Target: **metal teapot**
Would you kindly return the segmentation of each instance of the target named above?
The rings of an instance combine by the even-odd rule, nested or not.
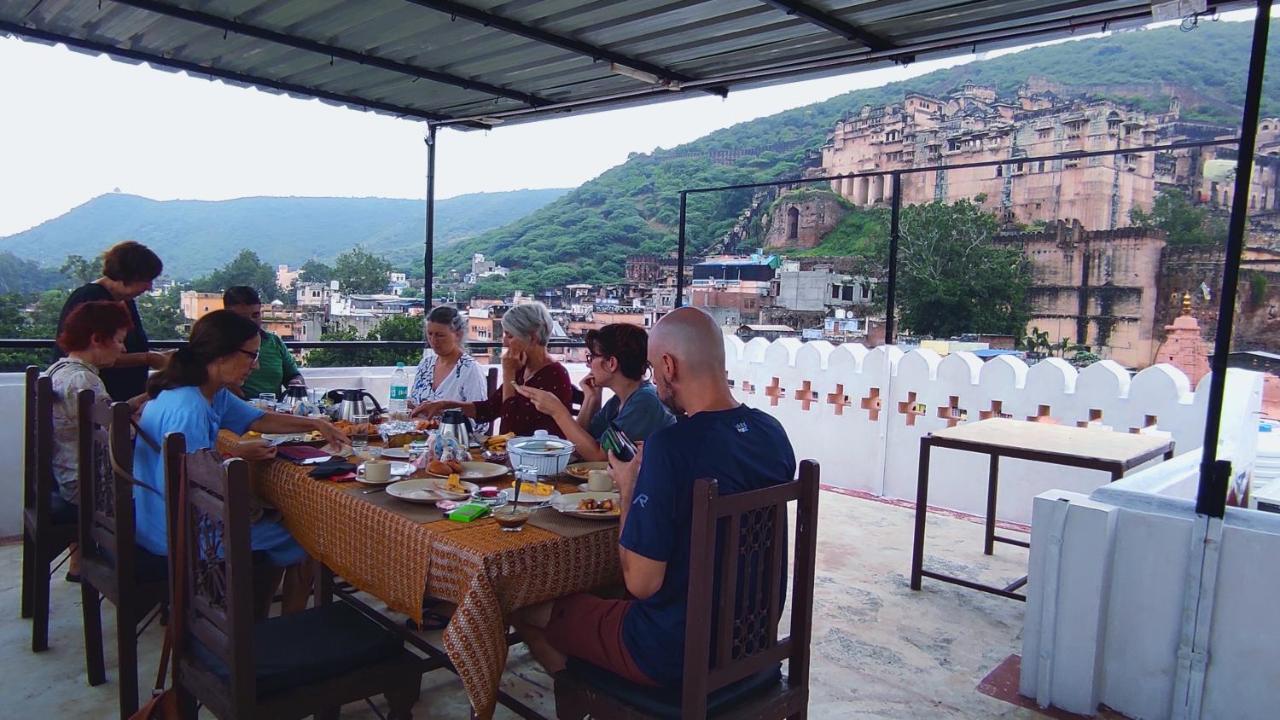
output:
[[[352,421],[356,415],[366,415],[383,414],[383,409],[374,396],[366,390],[360,389],[341,389],[331,391],[328,395],[334,404],[330,411],[331,416],[336,420]]]
[[[447,446],[451,439],[465,453],[469,445],[470,422],[460,409],[451,409],[443,412],[440,420],[439,431],[440,442]]]

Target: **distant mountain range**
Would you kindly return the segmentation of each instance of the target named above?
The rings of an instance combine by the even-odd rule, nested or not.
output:
[[[7,252],[57,268],[69,253],[91,258],[119,240],[134,239],[154,249],[164,261],[167,275],[182,280],[204,275],[228,262],[243,248],[253,249],[265,263],[298,266],[312,258],[327,262],[356,245],[385,256],[402,269],[415,268],[421,273],[426,211],[422,200],[374,198],[254,197],[222,201],[173,200],[159,201],[128,194],[104,194],[34,228],[0,239],[0,253]],[[436,203],[436,239],[438,248],[513,222],[564,195],[567,189],[541,189],[462,195]]]

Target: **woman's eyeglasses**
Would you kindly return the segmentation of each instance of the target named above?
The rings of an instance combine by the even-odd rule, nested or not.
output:
[[[257,351],[248,351],[237,347],[237,352],[244,354],[250,358],[252,362],[257,362],[260,353]]]

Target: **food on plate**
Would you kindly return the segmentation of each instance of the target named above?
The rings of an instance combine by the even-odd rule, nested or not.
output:
[[[492,436],[484,440],[485,448],[491,451],[500,452],[505,451],[508,441],[515,437],[515,433],[507,433],[505,434]]]
[[[464,489],[461,483],[460,475],[456,473],[452,473],[448,475],[447,484],[447,489],[453,492],[463,492]]]
[[[433,418],[434,419],[416,420],[416,427],[419,432],[426,432],[438,428],[439,423],[438,420]]]
[[[551,484],[522,482],[520,488],[521,495],[530,495],[548,497],[554,492],[554,488]]]
[[[598,500],[591,498],[587,498],[579,501],[577,509],[583,512],[594,512],[611,513],[619,511],[613,499],[609,498]]]
[[[444,476],[453,473],[452,469],[449,464],[439,460],[431,460],[427,466],[427,471],[432,474]]]

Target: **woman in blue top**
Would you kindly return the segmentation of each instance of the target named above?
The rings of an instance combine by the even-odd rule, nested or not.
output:
[[[615,423],[631,441],[643,442],[650,434],[675,422],[675,418],[658,397],[653,384],[644,379],[648,368],[646,330],[633,325],[618,323],[587,332],[586,338],[588,374],[579,384],[585,396],[578,417],[574,418],[567,407],[552,393],[526,386],[517,386],[516,391],[530,400],[537,410],[553,418],[564,437],[574,443],[579,454],[585,461],[604,461],[608,457],[598,442],[611,423]],[[613,391],[613,397],[601,407],[603,388]]]
[[[137,543],[154,554],[167,555],[168,546],[165,501],[164,463],[159,445],[169,433],[183,433],[188,452],[215,447],[218,433],[223,428],[240,435],[249,430],[278,433],[319,431],[332,443],[348,442],[344,435],[326,420],[266,412],[248,404],[233,393],[256,367],[261,338],[256,323],[224,309],[207,314],[195,323],[188,344],[174,354],[165,368],[150,378],[147,390],[153,399],[145,405],[139,422],[140,438],[135,444],[134,472],[139,482],[148,487],[135,489]],[[274,567],[293,570],[286,574],[282,612],[286,614],[304,609],[309,590],[306,553],[277,519],[258,519],[251,527],[251,549],[263,552]],[[274,458],[276,450],[260,439],[240,441],[229,454],[252,461]],[[258,613],[264,617],[281,574],[276,573],[258,591]]]

